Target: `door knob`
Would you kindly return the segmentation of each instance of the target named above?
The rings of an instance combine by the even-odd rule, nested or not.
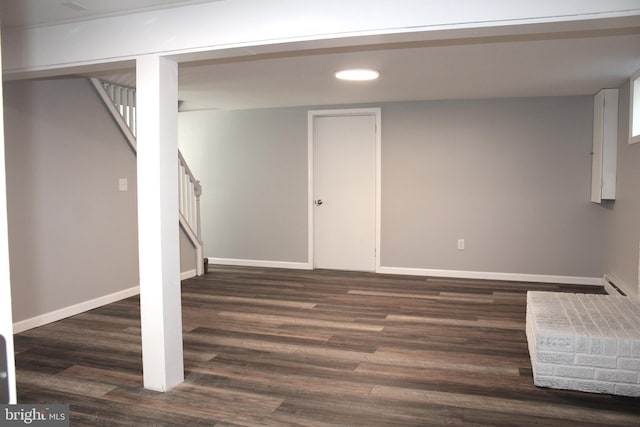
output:
[[[319,206],[323,204],[323,201],[320,199],[314,201],[315,205]]]

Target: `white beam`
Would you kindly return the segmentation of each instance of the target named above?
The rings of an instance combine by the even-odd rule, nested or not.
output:
[[[12,311],[9,254],[8,233],[7,210],[6,176],[5,169],[5,153],[3,113],[3,100],[2,85],[0,85],[0,334],[5,337],[6,345],[7,371],[9,383],[9,399],[10,403],[16,403],[15,363],[14,356]],[[0,367],[0,372],[4,372],[4,367]]]
[[[608,20],[619,21],[615,25],[637,25],[640,14],[640,0],[536,0],[484,0],[456,0],[454,8],[450,0],[325,0],[318,2],[294,0],[236,0],[202,3],[185,6],[54,25],[6,30],[5,74],[35,73],[39,71],[128,60],[144,54],[179,55],[221,50],[221,57],[233,47],[245,55],[256,52],[256,47],[285,43],[326,42],[315,46],[331,47],[332,43],[343,44],[338,40],[368,37],[370,43],[385,41],[381,36],[395,34],[422,34],[419,39],[474,37],[518,33],[514,28],[541,26],[544,31],[581,30],[592,28],[606,28]],[[564,24],[581,22],[588,26],[568,27]],[[588,21],[599,21],[594,25],[589,26]],[[114,31],[116,27],[127,31]]]
[[[159,391],[166,391],[184,380],[181,308],[178,199],[178,180],[177,81],[178,71],[176,62],[154,55],[137,58],[137,121],[138,215],[143,369],[144,373],[144,387]]]

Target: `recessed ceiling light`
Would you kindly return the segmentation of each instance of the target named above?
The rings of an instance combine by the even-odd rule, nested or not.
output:
[[[377,79],[379,76],[379,72],[371,69],[345,69],[347,70],[342,70],[335,73],[335,77],[341,80],[356,81],[368,81]]]

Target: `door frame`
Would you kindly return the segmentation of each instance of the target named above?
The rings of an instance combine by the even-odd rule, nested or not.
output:
[[[307,204],[308,208],[308,265],[310,269],[314,269],[314,231],[315,227],[314,210],[314,141],[315,119],[322,117],[359,116],[371,116],[375,117],[376,128],[375,137],[375,237],[375,271],[379,273],[380,267],[381,201],[381,108],[350,108],[347,109],[309,110],[308,115],[308,198]]]

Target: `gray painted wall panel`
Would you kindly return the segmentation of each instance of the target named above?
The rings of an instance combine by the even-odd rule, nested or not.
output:
[[[12,82],[5,84],[5,138],[13,313],[15,322],[27,319],[133,287],[138,285],[136,158],[88,80],[71,78],[49,80]],[[195,249],[181,230],[181,272],[195,270]],[[128,178],[128,192],[118,192],[118,178]]]
[[[181,227],[180,228],[180,234],[179,238],[180,244],[180,264],[181,272],[189,272],[196,269],[196,250],[194,246]]]
[[[628,294],[638,296],[640,284],[638,280],[639,258],[640,224],[640,143],[628,145],[629,123],[629,82],[620,88],[619,99],[618,155],[616,189],[616,200],[602,208],[607,211],[606,228],[606,241],[605,272],[612,274]]]
[[[46,81],[26,81],[5,83],[5,140],[7,160],[7,185],[12,293],[14,321],[19,321],[126,289],[138,285],[136,198],[136,160],[87,79],[58,79]],[[122,177],[128,178],[129,192],[118,192],[118,180]]]
[[[603,213],[589,203],[592,102],[591,97],[573,97],[412,103],[385,106],[383,110],[382,161],[383,180],[382,195],[382,265],[397,267],[598,277],[602,274]],[[457,250],[457,241],[465,238],[465,251]]]
[[[205,111],[180,113],[179,122],[180,149],[195,175],[203,184],[202,207],[203,239],[205,243],[205,257],[295,262],[307,262],[307,112],[302,109],[276,109],[237,112]]]

